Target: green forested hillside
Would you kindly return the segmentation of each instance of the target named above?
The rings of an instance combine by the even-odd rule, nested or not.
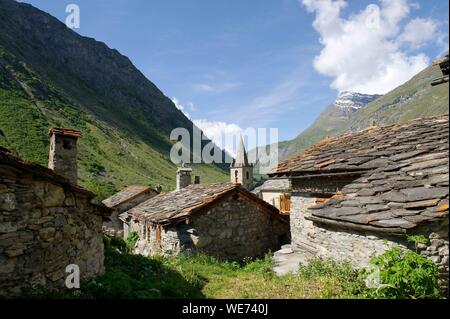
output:
[[[115,50],[109,49],[105,44],[80,36],[53,17],[29,5],[9,0],[0,0],[0,93],[0,129],[4,136],[0,136],[0,145],[8,148],[24,159],[47,165],[48,147],[48,129],[53,126],[78,128],[83,132],[80,140],[79,165],[80,184],[104,197],[129,184],[162,184],[166,190],[174,187],[176,166],[169,160],[169,153],[173,142],[169,138],[171,130],[176,127],[184,127],[192,131],[192,124],[157,87],[142,75],[128,59]],[[228,181],[228,172],[224,166],[200,164],[194,166],[194,174],[202,176],[202,182]]]

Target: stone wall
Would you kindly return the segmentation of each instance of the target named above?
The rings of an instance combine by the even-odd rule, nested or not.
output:
[[[405,236],[383,236],[379,234],[372,234],[364,232],[359,232],[318,224],[304,218],[311,215],[311,211],[307,208],[315,204],[315,197],[312,197],[305,193],[293,193],[291,199],[291,209],[290,218],[292,243],[304,249],[312,255],[323,257],[332,258],[336,260],[349,260],[355,268],[360,268],[366,266],[372,257],[380,254],[394,246],[412,249],[411,243],[407,243]],[[449,256],[448,223],[448,219],[442,222],[436,223],[418,229],[415,233],[424,235],[430,239],[428,245],[419,245],[420,253],[426,256],[435,262],[439,266],[441,287],[448,290]]]
[[[175,227],[164,227],[158,232],[157,226],[149,226],[145,227],[141,224],[134,223],[130,226],[132,230],[139,230],[140,238],[135,251],[145,255],[153,254],[174,255],[182,252],[191,252],[197,250],[222,259],[241,260],[247,257],[260,257],[270,251],[275,251],[283,244],[288,243],[289,231],[289,225],[253,204],[239,197],[240,198],[231,198],[215,206],[207,211],[196,214],[191,217],[189,224],[179,224]]]
[[[63,187],[46,180],[42,180],[8,166],[0,165],[0,295],[7,296],[12,296],[20,294],[22,288],[29,286],[43,286],[50,289],[63,287],[67,274],[64,269],[70,264],[75,264],[79,266],[82,279],[94,276],[102,272],[104,268],[103,262],[102,219],[100,206],[92,204],[89,196],[70,187]]]
[[[132,227],[132,231],[136,231],[140,234],[140,238],[136,244],[135,253],[141,254],[146,256],[155,255],[173,256],[178,254],[183,251],[187,253],[191,252],[194,248],[190,236],[193,230],[191,226],[184,224],[179,224],[175,227],[164,227],[148,223],[146,225],[134,222]]]
[[[109,236],[124,237],[125,240],[128,237],[124,235],[124,227],[123,223],[118,216],[122,213],[153,197],[157,195],[157,194],[154,190],[150,189],[150,190],[139,195],[134,198],[127,201],[115,207],[114,208],[110,216],[103,224],[103,232]]]
[[[438,265],[440,286],[443,291],[448,295],[449,273],[449,221],[447,219],[442,222],[428,225],[418,230],[417,233],[428,237],[430,240],[428,244],[419,244],[418,249],[422,255],[426,256],[432,260]]]
[[[76,184],[78,180],[77,163],[77,144],[78,136],[66,135],[66,129],[52,129],[51,131],[48,167],[60,175],[66,177],[71,183]],[[74,132],[78,135],[80,131],[68,130]]]

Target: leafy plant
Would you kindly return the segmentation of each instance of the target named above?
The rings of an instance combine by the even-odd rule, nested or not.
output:
[[[266,254],[263,259],[250,260],[244,264],[244,271],[261,274],[267,276],[272,276],[273,272],[274,262],[271,254]]]
[[[301,265],[299,269],[299,275],[308,278],[312,278],[320,276],[333,276],[340,279],[348,278],[354,275],[354,271],[350,263],[346,261],[342,262],[338,262],[332,259],[313,258],[309,261],[307,265]]]
[[[297,274],[302,278],[311,281],[321,281],[327,283],[324,285],[330,289],[324,289],[325,296],[324,294],[323,297],[337,297],[335,293],[329,287],[339,287],[343,296],[351,296],[356,297],[361,295],[366,289],[365,284],[358,270],[354,269],[349,261],[336,261],[330,258],[323,259],[321,258],[314,258],[309,261],[307,265],[301,265]]]
[[[136,244],[136,243],[139,239],[139,234],[136,232],[134,231],[129,233],[125,242],[126,246],[128,249],[128,251],[132,251],[134,248]]]
[[[383,298],[438,298],[439,294],[437,281],[438,277],[438,268],[434,262],[421,255],[409,250],[393,247],[382,254],[376,257],[371,260],[371,266],[362,272],[362,276],[366,278],[369,276],[379,276],[380,285],[376,288],[368,289],[368,297]]]
[[[409,242],[413,242],[415,245],[415,251],[418,252],[418,245],[421,244],[427,244],[429,239],[422,235],[411,235],[407,237],[407,241]]]

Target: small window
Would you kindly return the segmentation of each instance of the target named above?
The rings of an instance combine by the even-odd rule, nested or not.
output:
[[[249,177],[250,179],[249,172],[246,172],[246,178],[248,181]]]
[[[238,183],[238,172],[239,171],[235,170],[235,183]]]

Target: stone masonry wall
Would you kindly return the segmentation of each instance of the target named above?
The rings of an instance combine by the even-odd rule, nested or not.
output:
[[[124,212],[153,197],[157,195],[156,191],[151,190],[143,193],[138,196],[119,205],[113,209],[111,214],[108,220],[103,223],[103,232],[109,236],[124,237],[125,240],[127,236],[124,236],[123,222],[117,216]]]
[[[157,240],[158,225],[149,224],[145,225],[139,224],[134,224],[133,229],[139,228],[140,238],[136,244],[135,253],[141,254],[146,256],[155,255],[173,256],[179,254],[182,250],[185,252],[190,252],[193,247],[189,244],[190,240],[190,233],[192,232],[192,228],[188,225],[184,224],[180,224],[175,227],[160,227],[159,234],[161,240]]]
[[[181,252],[191,252],[197,250],[222,259],[240,260],[249,257],[261,257],[267,252],[276,250],[287,241],[289,234],[289,225],[271,216],[260,208],[240,198],[236,199],[231,198],[207,211],[192,216],[189,224],[180,224],[175,227],[167,227],[162,229],[159,244],[156,239],[157,227],[147,227],[144,233],[144,226],[140,226],[140,238],[136,248],[136,252],[146,255],[156,254],[175,255]],[[132,225],[130,229],[136,229],[136,225]]]
[[[19,295],[23,287],[32,286],[43,286],[49,289],[63,287],[67,274],[65,270],[70,263],[79,265],[81,279],[92,277],[102,272],[104,268],[103,261],[102,220],[98,206],[91,204],[86,195],[44,180],[35,179],[31,174],[26,175],[10,167],[0,165],[0,296],[10,296]]]
[[[77,137],[66,136],[56,133],[58,134],[52,134],[50,138],[50,149],[49,156],[48,167],[57,173],[65,177],[70,180],[74,184],[76,184],[78,179],[77,164]]]
[[[355,268],[360,268],[366,266],[372,257],[380,254],[393,246],[414,249],[410,244],[408,244],[405,237],[387,237],[361,232],[339,229],[335,227],[317,224],[304,218],[312,214],[307,208],[315,203],[315,198],[303,193],[293,193],[291,199],[291,214],[290,212],[291,236],[292,244],[299,246],[307,251],[312,255],[323,257],[332,258],[336,260],[349,260]],[[420,253],[426,256],[435,262],[439,266],[441,287],[448,290],[449,256],[448,223],[448,218],[446,221],[423,227],[415,232],[424,235],[430,239],[429,245],[419,245]]]
[[[260,257],[270,251],[275,252],[281,245],[282,236],[288,236],[289,230],[289,225],[280,221],[258,207],[241,198],[235,199],[230,199],[214,207],[205,213],[197,215],[193,220],[192,224],[194,231],[190,237],[195,247],[200,250],[208,254],[221,258],[238,260],[247,257]]]

